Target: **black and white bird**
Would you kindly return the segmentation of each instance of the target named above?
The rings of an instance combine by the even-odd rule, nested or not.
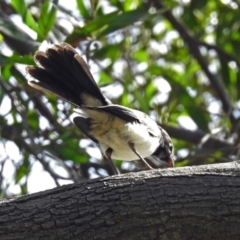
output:
[[[141,159],[148,169],[153,169],[144,158],[148,158],[150,161],[154,161],[155,165],[164,164],[169,167],[174,167],[173,152],[173,144],[167,132],[145,113],[119,105],[114,104],[102,94],[93,77],[87,65],[81,56],[68,43],[62,43],[58,45],[54,45],[45,52],[40,51],[36,52],[34,59],[37,65],[27,67],[27,72],[35,79],[28,82],[33,88],[53,94],[62,99],[69,102],[77,107],[76,111],[79,115],[74,117],[73,121],[80,130],[92,140],[98,144],[103,154],[109,161],[116,174],[118,172],[111,159],[128,160],[134,160]]]

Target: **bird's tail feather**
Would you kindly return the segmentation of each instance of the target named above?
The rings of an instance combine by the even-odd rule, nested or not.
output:
[[[42,91],[51,93],[79,107],[90,106],[101,106],[108,105],[110,102],[101,92],[93,78],[92,74],[91,74],[87,65],[83,59],[69,44],[65,43],[61,43],[60,45],[55,45],[47,50],[46,52],[37,52],[34,57],[35,61],[39,66],[33,66],[27,67],[27,72],[38,81],[34,80],[29,81],[30,85],[35,88]]]

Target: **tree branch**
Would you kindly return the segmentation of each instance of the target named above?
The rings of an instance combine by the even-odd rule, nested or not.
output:
[[[239,189],[240,185],[240,161],[226,164],[222,164],[149,171],[113,176],[102,179],[96,179],[81,183],[68,185],[4,202],[0,206],[0,239],[7,239],[108,239],[128,240],[135,239],[214,239],[239,239],[240,231],[239,225],[240,209],[239,203],[240,199]]]
[[[207,42],[199,41],[198,39],[198,45],[201,45],[205,47],[209,50],[215,50],[218,54],[218,55],[223,57],[226,61],[234,61],[239,69],[240,69],[240,63],[237,57],[234,56],[226,52],[222,49],[216,45],[205,43]]]
[[[209,136],[208,137],[207,134],[200,130],[193,131],[181,128],[178,128],[164,125],[163,128],[167,131],[170,136],[174,138],[183,140],[197,145],[201,143],[203,148],[213,150],[227,149],[227,148],[231,149],[236,146],[235,145],[223,140],[220,140],[216,138]],[[207,135],[207,137],[205,141],[203,143],[202,140],[206,137]]]

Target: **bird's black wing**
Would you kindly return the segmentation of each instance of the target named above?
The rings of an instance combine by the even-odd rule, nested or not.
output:
[[[93,141],[96,143],[98,143],[97,139],[95,138],[90,134],[89,135],[90,129],[90,118],[86,118],[78,116],[73,118],[73,121],[78,128],[88,137]]]
[[[135,113],[135,111],[126,107],[121,106],[117,105],[106,105],[108,106],[92,107],[87,107],[87,109],[90,109],[102,112],[105,112],[117,117],[127,122],[136,122],[140,123],[141,122],[139,118]]]

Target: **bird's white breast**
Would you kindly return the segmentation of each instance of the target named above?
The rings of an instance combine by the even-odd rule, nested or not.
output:
[[[143,158],[144,158],[150,155],[155,151],[159,144],[159,137],[150,136],[148,130],[146,126],[138,123],[125,123],[118,127],[119,128],[114,128],[110,129],[104,138],[100,143],[100,147],[103,153],[110,147],[113,149],[112,158],[122,160],[134,160],[139,159],[137,155],[131,150],[128,143],[134,143],[135,148]],[[159,133],[160,136],[160,130]]]

